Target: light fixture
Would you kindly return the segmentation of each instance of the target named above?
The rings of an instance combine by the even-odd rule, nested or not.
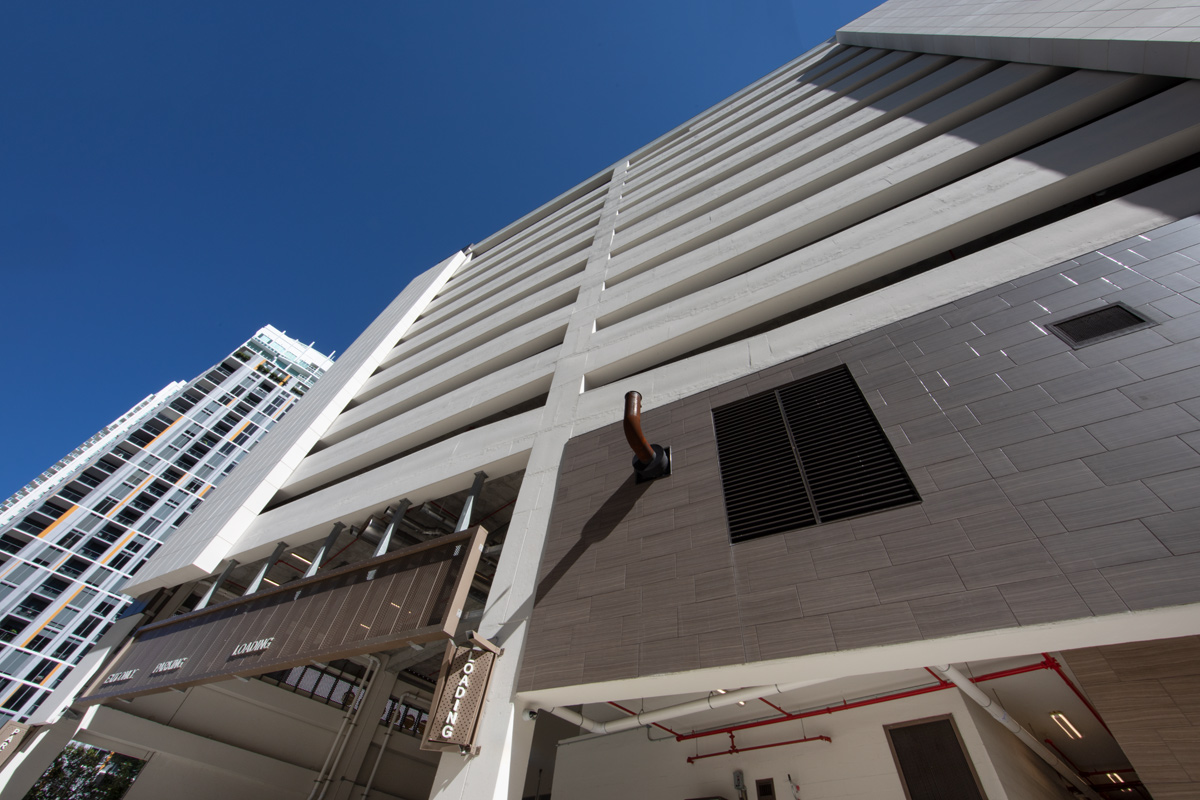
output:
[[[1061,711],[1054,711],[1050,712],[1051,719],[1072,739],[1081,739],[1082,735],[1078,730],[1067,718]]]
[[[1124,781],[1118,774],[1113,772],[1110,772],[1105,775],[1114,783],[1124,783]]]
[[[311,561],[301,556],[296,553],[288,553],[290,555],[306,564],[311,565],[312,563]]]
[[[264,577],[262,581],[268,583],[274,586],[279,586],[279,584],[269,579]]]
[[[745,706],[747,701],[741,700],[737,702],[737,705],[741,706]]]
[[[721,689],[717,689],[716,692],[717,694],[722,695],[726,694],[728,690]]]

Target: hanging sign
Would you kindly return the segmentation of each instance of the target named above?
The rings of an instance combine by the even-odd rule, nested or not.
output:
[[[89,703],[201,684],[235,676],[248,677],[306,664],[452,638],[455,634],[487,532],[478,526],[463,532],[438,537],[412,547],[145,626],[79,702]]]
[[[489,642],[474,637],[467,645],[448,644],[436,687],[421,749],[440,751],[479,752],[474,744],[479,718],[484,702],[494,663],[501,651]]]

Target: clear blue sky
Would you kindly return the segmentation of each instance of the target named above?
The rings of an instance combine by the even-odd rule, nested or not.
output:
[[[481,239],[815,45],[876,4],[870,0],[810,3],[779,0],[605,0],[425,3],[377,0],[346,4],[303,2],[143,2],[113,3],[7,2],[0,16],[0,273],[4,281],[0,332],[7,358],[0,390],[0,499],[7,496],[140,399],[174,380],[189,380],[268,322],[327,351],[342,350],[410,279],[468,243]]]

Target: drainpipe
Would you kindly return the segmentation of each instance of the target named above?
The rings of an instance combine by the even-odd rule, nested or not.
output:
[[[381,663],[374,655],[368,657],[369,664],[356,705],[352,703],[337,737],[332,744],[330,752],[326,759],[327,771],[324,765],[309,796],[309,800],[322,800],[328,789],[346,746],[357,724],[367,694],[379,670]],[[345,724],[349,718],[348,728]],[[350,710],[354,711],[351,717]],[[320,793],[316,794],[319,787]]]
[[[952,665],[936,665],[931,668],[945,679],[954,684],[969,698],[978,704],[1056,771],[1065,778],[1090,800],[1101,800],[1101,796],[1080,776],[1011,718],[1003,708]]]
[[[377,772],[388,743],[388,741],[394,730],[393,722],[395,715],[401,707],[407,694],[405,694],[394,706],[387,715],[385,733],[378,753],[372,769],[368,778],[361,796],[363,800],[367,800]]]
[[[625,396],[625,401],[623,425],[625,437],[634,454],[633,466],[638,483],[670,475],[670,452],[660,445],[649,443],[641,428],[641,406],[642,396],[637,391],[630,391]]]
[[[710,696],[705,698],[642,713],[630,717],[604,722],[593,720],[565,707],[554,707],[548,708],[533,706],[537,710],[544,710],[584,729],[591,733],[606,734],[629,730],[686,715],[736,704],[740,702],[783,693],[814,685],[821,681],[801,681],[792,683],[747,688]]]
[[[314,782],[314,786],[309,795],[308,800],[312,800],[313,796],[316,792],[318,787],[321,786],[325,779],[326,772],[329,768],[330,762],[333,757],[336,746],[341,740],[347,724],[355,709],[352,704],[342,716],[339,728],[331,745],[317,778]]]

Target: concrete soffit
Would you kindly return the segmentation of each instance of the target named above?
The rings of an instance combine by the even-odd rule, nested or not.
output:
[[[909,0],[891,0],[837,31],[836,40],[840,45],[867,47],[1085,69],[1114,71],[1184,78],[1200,78],[1200,30],[1193,19],[1200,18],[1200,7],[1189,0],[1180,0],[1176,8],[1111,8],[1092,3],[1091,8],[1047,2],[1020,4],[1028,9],[1014,9],[1014,4],[980,0],[938,0],[918,7]]]

